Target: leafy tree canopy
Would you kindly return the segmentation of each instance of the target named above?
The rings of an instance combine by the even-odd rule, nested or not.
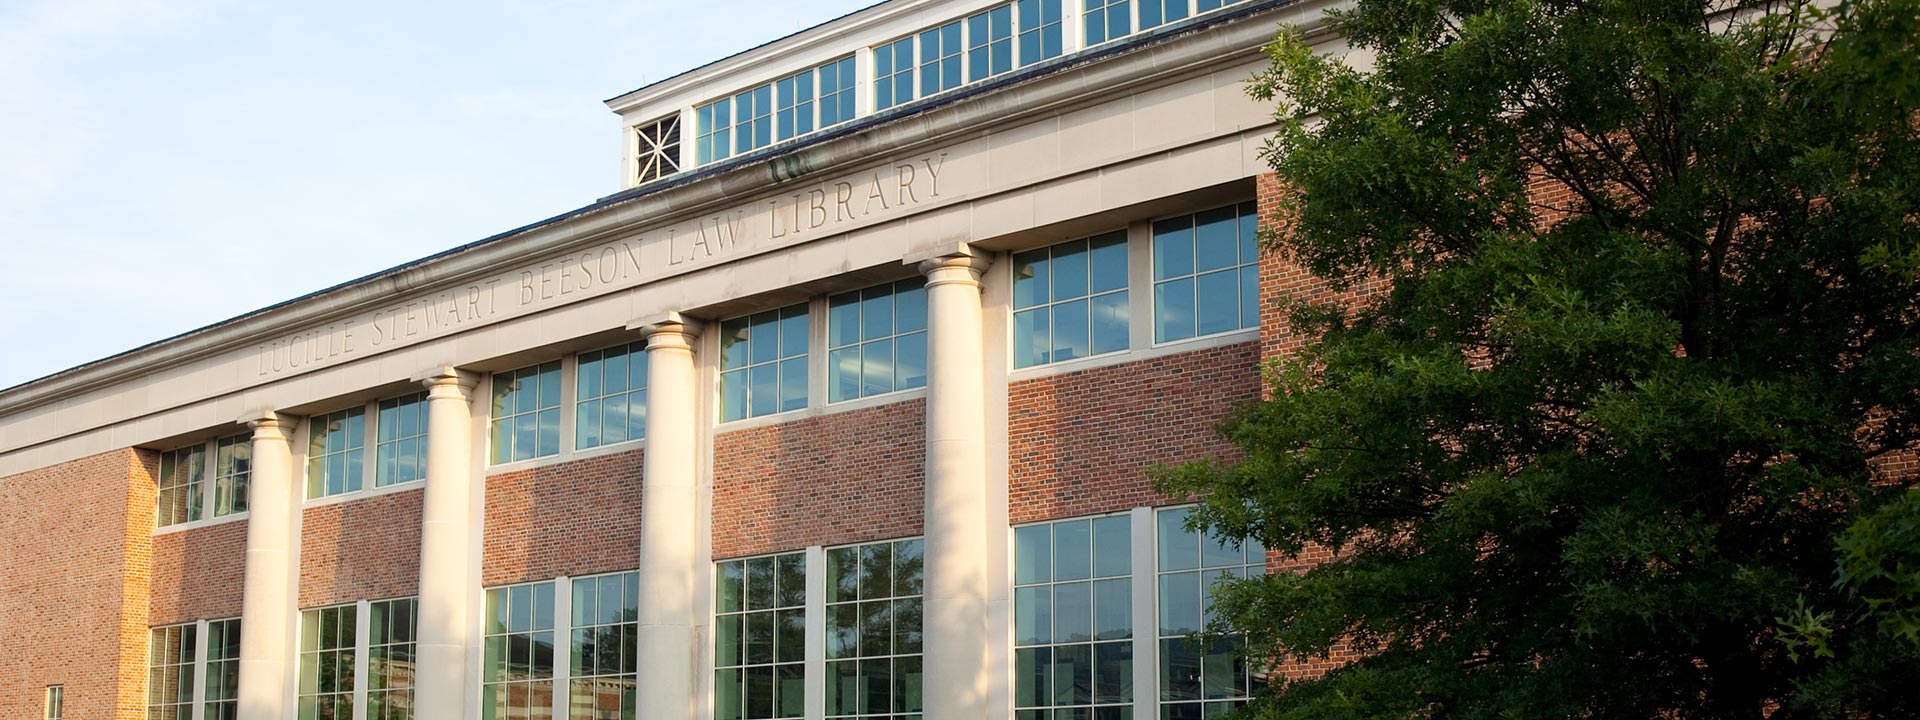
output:
[[[1278,685],[1249,711],[1262,718],[1715,718],[1920,717],[1920,503],[1912,452],[1920,433],[1920,0],[1718,3],[1665,0],[1359,0],[1330,22],[1370,63],[1357,68],[1282,33],[1253,92],[1277,103],[1280,128],[1266,156],[1287,191],[1271,249],[1337,288],[1381,287],[1352,303],[1291,306],[1292,327],[1311,342],[1268,369],[1272,394],[1222,426],[1246,452],[1239,463],[1186,465],[1160,474],[1163,490],[1204,496],[1197,524],[1294,553],[1313,545],[1341,549],[1331,563],[1221,588],[1223,616],[1269,658],[1317,657],[1348,646],[1362,657],[1321,678]]]

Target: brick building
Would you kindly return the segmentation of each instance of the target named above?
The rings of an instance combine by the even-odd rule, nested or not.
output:
[[[892,0],[607,101],[623,121],[624,188],[558,217],[0,392],[0,718],[623,718],[729,720],[864,718],[1197,719],[1233,705],[1261,681],[1224,645],[1197,645],[1208,582],[1268,568],[1267,553],[1185,533],[1180,499],[1156,495],[1144,467],[1232,453],[1212,425],[1259,392],[1258,361],[1293,347],[1271,300],[1310,289],[1303,274],[1255,251],[1269,110],[1242,92],[1278,22],[1316,32],[1325,3],[1237,0]]]

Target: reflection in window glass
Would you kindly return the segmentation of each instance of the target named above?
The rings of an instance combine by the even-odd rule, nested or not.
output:
[[[1258,291],[1259,287],[1255,204],[1239,204],[1153,223],[1155,342],[1166,342],[1254,327],[1259,323]]]
[[[803,552],[723,562],[716,565],[716,582],[714,720],[800,719],[805,714],[805,640],[806,560]]]
[[[924,278],[912,278],[830,297],[828,321],[829,402],[836,402],[925,386],[927,362],[927,310]]]
[[[575,449],[583,449],[643,438],[645,434],[647,401],[648,361],[644,342],[635,342],[628,345],[580,354],[577,367],[576,394]]]
[[[1133,638],[1131,583],[1131,519],[1127,514],[1025,526],[1015,529],[1015,720],[1044,720],[1062,717],[1120,720],[1130,717],[1133,698]]]
[[[733,105],[735,154],[742,154],[771,144],[773,128],[772,117],[774,109],[772,99],[773,86],[769,84],[741,92],[733,97]]]
[[[571,686],[569,696],[570,720],[635,720],[637,709],[636,699],[638,636],[637,608],[639,589],[638,572],[627,572],[574,579],[571,588],[572,616],[572,637],[570,643]]]
[[[959,86],[962,81],[962,21],[956,21],[919,33],[919,78],[918,95],[924,97]]]
[[[1179,20],[1188,16],[1189,0],[1137,0],[1139,4],[1139,28],[1143,30]]]
[[[417,600],[412,597],[370,603],[370,612],[367,708],[367,717],[371,720],[410,720],[414,715],[414,699],[417,616]]]
[[[219,440],[216,444],[214,482],[215,499],[214,516],[218,517],[247,511],[250,495],[251,438],[241,435]]]
[[[554,586],[550,581],[491,589],[486,592],[486,606],[481,719],[486,720],[519,720],[527,718],[550,718],[554,697]]]
[[[1022,67],[1047,59],[1060,56],[1063,51],[1062,27],[1063,21],[1061,0],[1015,0],[1020,32],[1018,37],[1019,63]]]
[[[855,114],[855,88],[856,82],[854,57],[849,56],[818,67],[819,117],[819,127],[824,128],[852,119]]]
[[[315,417],[310,420],[310,435],[307,453],[307,479],[306,498],[314,498],[337,495],[362,489],[364,469],[365,412],[363,406]]]
[[[425,392],[408,396],[381,401],[377,421],[376,469],[375,486],[382,487],[408,482],[423,480],[427,454],[427,405]]]
[[[805,408],[807,404],[807,380],[808,326],[807,306],[803,304],[725,321],[720,328],[722,422]]]
[[[238,684],[240,656],[240,619],[211,621],[208,625],[208,637],[204,695],[205,703],[204,720],[235,720],[238,716]],[[386,720],[378,716],[374,716],[375,720]]]
[[[492,384],[492,416],[490,462],[496,464],[554,455],[559,452],[560,407],[560,361],[554,361],[541,365],[493,375]]]
[[[195,660],[197,649],[196,625],[179,625],[175,626],[151,628],[150,635],[149,675],[147,718],[191,718],[193,696],[196,678]]]
[[[161,527],[200,520],[202,516],[206,457],[205,445],[195,445],[187,448],[161,453],[159,459],[159,474],[156,480],[158,490],[157,501],[157,524]]]
[[[1132,32],[1131,0],[1083,0],[1084,45],[1089,47],[1106,41],[1120,38]],[[1159,0],[1145,0],[1150,3]]]
[[[918,718],[922,710],[923,676],[922,672],[924,567],[922,539],[910,539],[827,550],[826,645],[826,718],[901,719]]]
[[[1204,645],[1195,637],[1214,617],[1210,590],[1218,581],[1266,574],[1266,550],[1254,539],[1243,545],[1186,530],[1187,508],[1168,508],[1156,513],[1157,533],[1159,670],[1162,718],[1169,720],[1200,720],[1240,706],[1265,685],[1265,676],[1253,670],[1243,656],[1244,640],[1237,636],[1225,636]]]
[[[352,605],[304,610],[301,619],[297,717],[301,720],[349,720],[353,718],[353,695],[356,687],[355,666],[355,649],[357,640],[356,607]]]
[[[899,40],[874,48],[874,86],[875,110],[882,110],[911,101],[914,96],[914,35]]]
[[[1013,5],[1007,4],[971,16],[967,19],[968,71],[968,81],[974,81],[1012,70],[1014,61],[1012,25],[1013,15]]]
[[[1128,345],[1128,308],[1126,238],[1124,231],[1116,231],[1084,240],[1077,240],[1014,255],[1014,354],[1016,367],[1027,367],[1125,350]]]
[[[698,107],[695,112],[696,126],[695,152],[697,165],[702,165],[730,157],[732,149],[732,113],[731,98],[724,98]]]

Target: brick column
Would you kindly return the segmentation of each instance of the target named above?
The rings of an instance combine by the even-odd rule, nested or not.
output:
[[[647,341],[648,393],[641,515],[641,540],[638,571],[642,589],[638,610],[639,656],[645,669],[639,676],[637,688],[638,716],[652,720],[694,720],[693,670],[699,663],[696,577],[707,561],[697,556],[697,445],[696,432],[698,384],[691,346],[698,328],[674,312],[640,326]]]
[[[244,569],[238,702],[240,720],[283,720],[289,715],[286,703],[292,655],[289,644],[294,620],[290,555],[293,514],[300,499],[295,490],[290,438],[296,419],[265,411],[244,419],[253,428],[249,515]]]
[[[988,624],[987,492],[983,328],[981,277],[986,259],[958,253],[925,261],[918,266],[928,279],[928,360],[926,420],[925,554],[924,666],[923,703],[927,720],[975,720],[988,716]]]
[[[425,373],[419,380],[427,389],[427,460],[422,519],[417,648],[415,671],[416,713],[419,720],[467,720],[467,638],[471,601],[475,588],[469,572],[469,560],[474,548],[470,509],[472,486],[470,463],[472,422],[471,393],[477,379],[448,366]]]

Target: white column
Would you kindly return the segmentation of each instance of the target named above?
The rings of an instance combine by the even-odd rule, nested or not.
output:
[[[638,716],[655,720],[691,720],[695,717],[692,674],[697,662],[696,574],[706,563],[697,556],[697,446],[695,429],[697,384],[691,344],[698,329],[674,312],[643,325],[649,366],[646,442],[643,458],[642,532],[638,570],[642,591],[638,609],[639,655],[648,669],[637,679]]]
[[[290,553],[292,540],[291,525],[296,501],[290,435],[295,425],[294,419],[265,410],[244,420],[253,428],[249,515],[244,574],[238,702],[240,720],[284,720],[288,715],[286,701],[291,656],[288,640],[293,620]]]
[[[469,673],[465,643],[468,634],[470,586],[469,561],[473,536],[469,508],[472,476],[469,466],[472,422],[471,393],[477,378],[445,366],[417,378],[427,389],[427,462],[422,514],[420,577],[417,609],[416,712],[419,720],[468,720],[466,679]]]
[[[922,262],[918,267],[927,276],[928,328],[928,359],[926,421],[925,562],[925,640],[923,700],[928,720],[975,720],[988,716],[988,547],[982,302],[980,281],[986,259],[967,255],[951,255]]]

